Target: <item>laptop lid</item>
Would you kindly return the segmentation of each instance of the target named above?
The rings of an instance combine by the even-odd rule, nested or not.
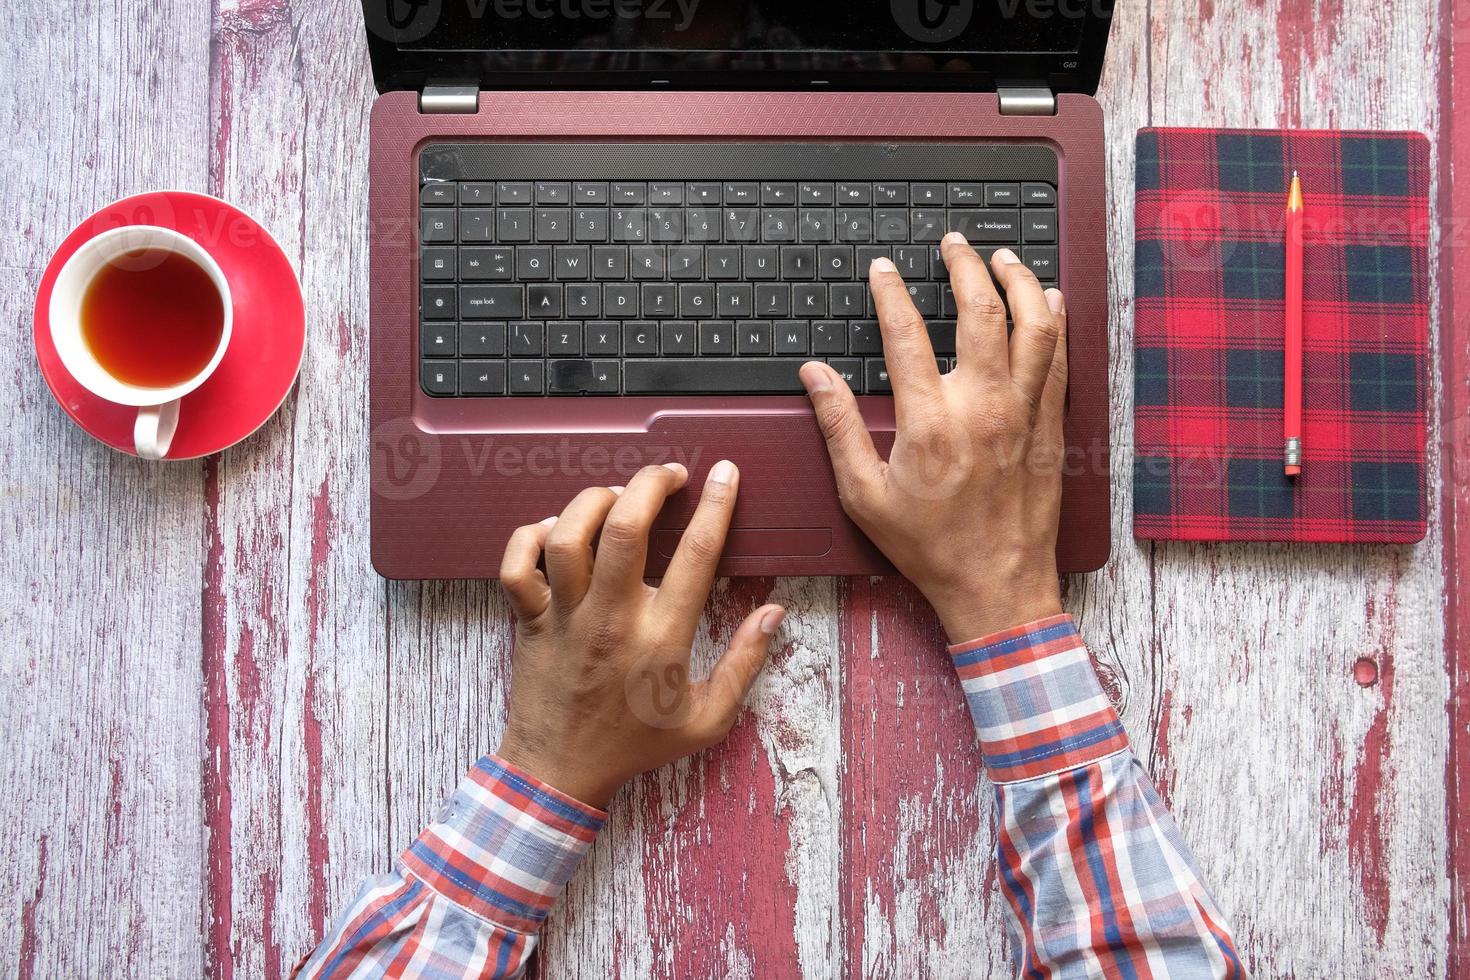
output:
[[[1115,0],[876,0],[862,3],[831,0],[362,0],[375,81],[379,92],[455,85],[491,89],[630,89],[657,86],[700,89],[792,89],[822,86],[833,89],[990,91],[1013,88],[1096,94]]]

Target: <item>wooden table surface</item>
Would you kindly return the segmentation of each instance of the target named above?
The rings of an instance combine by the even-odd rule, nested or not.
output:
[[[107,0],[74,4],[20,0],[0,41],[0,298],[4,473],[0,507],[0,726],[4,748],[0,817],[0,972],[25,976],[279,976],[310,948],[365,874],[384,871],[474,758],[497,743],[508,677],[510,614],[496,585],[385,583],[368,560],[366,123],[373,93],[358,4],[349,0]],[[1453,251],[1470,216],[1470,185],[1445,180],[1455,163],[1470,163],[1470,137],[1453,130],[1452,98],[1469,107],[1470,0],[1178,2],[1119,0],[1103,87],[1111,144],[1107,202],[1112,240],[1113,559],[1102,572],[1069,580],[1067,604],[1094,646],[1138,751],[1171,805],[1260,977],[1391,978],[1468,974],[1466,779],[1469,636],[1455,516],[1467,515],[1467,288],[1451,280]],[[1142,544],[1130,538],[1132,149],[1135,129],[1148,124],[1413,128],[1435,140],[1438,218],[1430,537],[1412,549]],[[932,614],[900,580],[772,579],[721,583],[697,657],[703,661],[743,613],[770,597],[791,608],[784,643],[727,748],[642,778],[618,797],[608,826],[550,922],[538,968],[545,977],[1001,977],[1008,951],[992,858],[992,800]],[[162,186],[206,191],[241,205],[271,228],[302,275],[308,311],[308,352],[296,396],[256,437],[215,459],[167,465],[142,463],[94,444],[56,407],[37,371],[30,341],[33,295],[49,253],[71,226],[111,199]],[[1360,659],[1377,667],[1376,684],[1354,682]]]

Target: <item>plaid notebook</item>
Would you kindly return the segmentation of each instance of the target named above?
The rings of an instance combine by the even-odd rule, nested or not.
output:
[[[1134,530],[1139,539],[1417,542],[1426,532],[1425,468],[1429,289],[1429,147],[1420,134],[1143,129],[1137,137]],[[1305,201],[1303,473],[1291,480],[1283,472],[1283,420],[1285,211],[1292,170],[1301,174]]]

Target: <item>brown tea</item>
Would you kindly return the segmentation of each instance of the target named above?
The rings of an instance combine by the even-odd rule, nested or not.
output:
[[[83,340],[100,366],[117,380],[136,387],[169,388],[189,380],[207,367],[220,342],[225,318],[221,298],[208,273],[190,258],[167,249],[148,248],[131,251],[112,260],[96,274],[82,298],[80,321]]]

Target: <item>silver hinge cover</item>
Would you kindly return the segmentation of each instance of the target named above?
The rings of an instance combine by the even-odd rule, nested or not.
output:
[[[1000,100],[1000,111],[1002,115],[1027,115],[1036,116],[1056,114],[1056,100],[1054,94],[1046,87],[1036,88],[1001,88],[998,92]]]
[[[478,111],[478,101],[479,91],[477,86],[426,86],[421,93],[419,101],[419,111],[424,114],[465,113],[473,114]]]

